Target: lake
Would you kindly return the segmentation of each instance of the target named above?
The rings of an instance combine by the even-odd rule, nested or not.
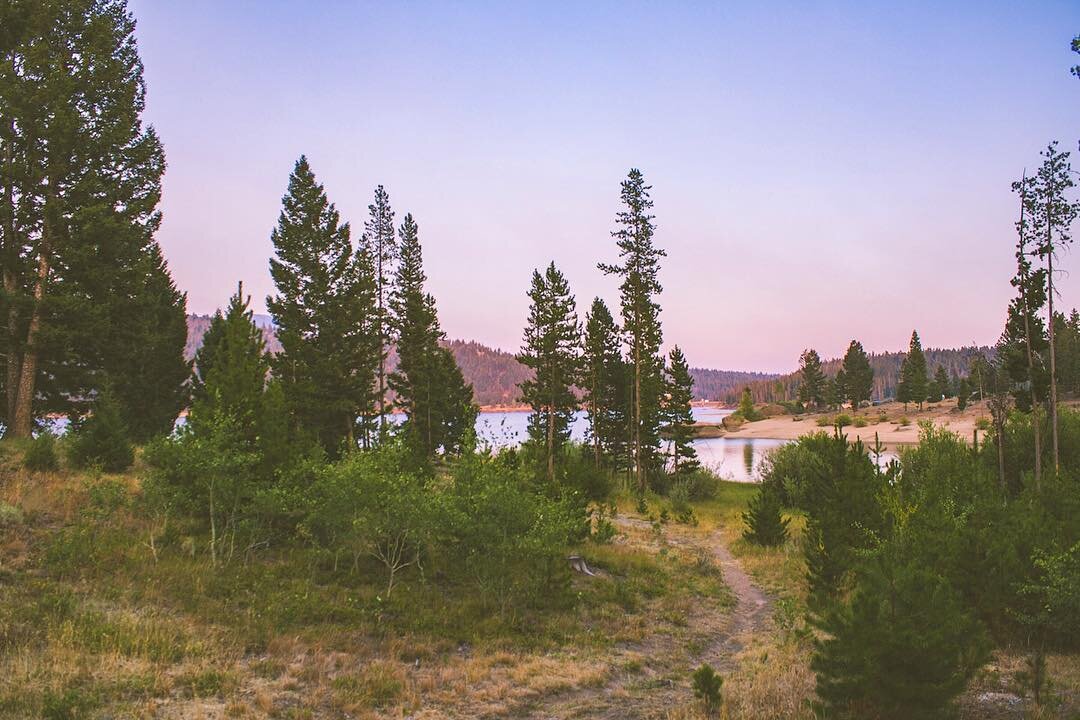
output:
[[[762,462],[769,451],[789,441],[757,438],[710,438],[695,440],[694,444],[701,462],[724,478],[740,482],[755,482],[759,480],[758,473]],[[528,411],[498,412],[480,412],[477,421],[477,435],[479,440],[496,448],[519,444],[527,437]],[[692,411],[696,421],[718,424],[724,416],[733,413],[732,409],[709,407],[694,407]],[[589,423],[584,412],[577,412],[571,428],[571,439],[585,442]]]

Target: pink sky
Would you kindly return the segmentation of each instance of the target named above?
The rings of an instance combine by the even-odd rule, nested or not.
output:
[[[959,3],[944,12],[928,2],[890,11],[858,4],[711,7],[695,4],[541,4],[169,3],[134,1],[149,91],[147,117],[161,133],[168,159],[160,240],[192,312],[212,312],[242,279],[260,313],[272,288],[268,272],[269,240],[292,163],[303,152],[358,235],[376,183],[386,184],[399,220],[407,210],[418,219],[430,282],[447,334],[514,351],[520,343],[530,272],[552,260],[567,274],[583,312],[595,294],[617,306],[616,279],[601,276],[594,265],[616,258],[611,237],[620,181],[634,165],[654,187],[659,243],[669,253],[662,270],[664,339],[682,346],[693,366],[769,371],[791,370],[804,346],[836,357],[854,336],[870,350],[901,350],[915,327],[928,347],[995,342],[1011,290],[1014,200],[1008,186],[1053,138],[1074,150],[1080,133],[1080,83],[1066,68],[1080,60],[1067,46],[1080,27],[1080,6],[1073,2],[1011,4]],[[1080,271],[1061,279],[1062,306],[1080,305]],[[1066,270],[1080,262],[1074,252],[1063,258]]]

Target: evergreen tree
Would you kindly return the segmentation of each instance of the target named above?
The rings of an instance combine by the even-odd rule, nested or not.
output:
[[[852,402],[852,408],[857,410],[863,402],[870,402],[873,385],[874,373],[867,356],[860,342],[852,340],[843,360],[843,370],[845,381],[845,389],[847,397]]]
[[[1067,193],[1075,186],[1069,161],[1069,153],[1058,151],[1056,140],[1042,154],[1044,161],[1037,173],[1032,189],[1033,212],[1032,229],[1036,239],[1035,253],[1046,263],[1047,303],[1049,319],[1054,317],[1054,264],[1058,251],[1068,247],[1072,242],[1071,227],[1080,212],[1080,203],[1067,197]],[[1057,395],[1056,360],[1054,323],[1049,322],[1050,407],[1053,456],[1055,471],[1060,470]]]
[[[528,430],[531,441],[543,449],[547,480],[554,483],[556,462],[570,436],[570,428],[578,403],[572,389],[578,376],[581,348],[581,332],[576,313],[576,303],[565,278],[552,261],[544,275],[534,269],[529,295],[531,302],[528,320],[518,361],[532,371],[532,377],[520,385],[521,399],[531,407]]]
[[[247,440],[254,442],[259,433],[258,429],[263,413],[262,399],[269,369],[269,361],[262,332],[253,321],[253,314],[249,307],[250,299],[244,297],[242,284],[238,284],[236,293],[231,297],[225,313],[217,312],[211,326],[217,325],[214,341],[208,350],[204,344],[200,357],[206,372],[199,371],[200,381],[192,411],[192,422],[197,424],[199,417],[210,412],[221,412],[231,415]]]
[[[439,345],[445,338],[438,321],[434,298],[424,290],[425,278],[418,227],[411,215],[407,213],[399,230],[399,248],[394,287],[389,302],[397,338],[398,366],[389,378],[389,385],[396,395],[396,403],[408,417],[400,428],[416,460],[429,462],[441,450],[451,453],[461,450],[473,428],[477,410],[472,398],[472,388],[466,383],[451,353]]]
[[[78,468],[97,466],[106,472],[120,473],[131,466],[134,460],[134,451],[127,428],[120,411],[120,407],[107,386],[96,397],[89,414],[75,419],[72,426],[71,438],[68,444],[68,457],[72,465]]]
[[[624,434],[625,420],[619,411],[622,404],[620,396],[625,370],[620,350],[619,330],[606,304],[599,298],[595,298],[586,319],[580,384],[585,393],[584,404],[589,421],[595,466],[600,467],[606,458],[614,459],[620,446],[620,439]]]
[[[952,394],[949,379],[946,371],[943,365],[938,365],[937,369],[935,372],[934,383],[937,394],[934,401],[943,398],[949,398]]]
[[[957,390],[956,394],[957,400],[957,406],[959,410],[963,410],[967,407],[971,394],[971,388],[969,379],[967,377],[963,377],[956,384]]]
[[[905,405],[909,402],[915,403],[921,408],[927,397],[928,383],[927,364],[917,331],[913,331],[908,352],[902,363],[900,373],[900,385],[898,391],[898,397]]]
[[[831,407],[839,409],[843,404],[847,397],[847,377],[842,367],[837,373],[835,377],[826,381],[826,394],[828,403]]]
[[[673,474],[677,476],[686,475],[699,469],[700,465],[693,443],[696,433],[694,426],[695,422],[692,412],[693,382],[685,356],[677,344],[668,355],[670,360],[667,371],[667,396],[664,408],[665,430],[671,441],[672,463]]]
[[[341,447],[354,448],[357,417],[372,412],[378,354],[378,337],[371,321],[376,317],[372,261],[363,248],[354,253],[348,224],[341,223],[339,213],[328,200],[322,185],[317,182],[306,158],[301,155],[292,172],[279,221],[271,236],[276,253],[269,266],[278,293],[267,298],[268,311],[273,316],[282,350],[272,360],[273,373],[280,382],[291,416],[298,427],[311,434],[325,449],[335,454]]]
[[[390,205],[389,195],[380,184],[375,191],[374,202],[368,206],[369,218],[365,223],[365,231],[362,238],[362,245],[373,264],[376,306],[374,324],[379,343],[379,351],[376,392],[379,434],[384,436],[386,428],[387,400],[387,378],[386,360],[392,340],[392,324],[389,311],[389,301],[392,285],[394,264],[397,258],[398,249],[395,231],[394,213]]]
[[[818,407],[825,401],[825,378],[820,357],[815,349],[806,349],[800,357],[800,371],[801,381],[798,392],[799,399],[804,405]]]
[[[36,417],[45,411],[78,412],[81,402],[115,381],[121,412],[147,434],[166,428],[183,402],[183,389],[176,381],[186,376],[181,355],[175,355],[176,317],[183,317],[183,297],[172,287],[153,236],[161,221],[158,206],[165,157],[156,134],[141,123],[145,94],[142,67],[134,37],[134,21],[122,0],[47,1],[38,3],[7,3],[0,10],[3,38],[0,87],[0,249],[3,283],[0,308],[6,319],[0,341],[6,401],[0,409],[8,435],[29,437]],[[103,349],[110,341],[123,346],[113,355]]]
[[[745,421],[752,421],[757,419],[757,415],[754,404],[753,396],[749,387],[745,387],[740,398],[737,412]]]
[[[787,527],[791,518],[783,518],[781,510],[781,495],[772,483],[763,483],[754,497],[750,500],[747,511],[741,516],[746,526],[743,536],[747,541],[764,546],[775,546],[783,544],[788,536]]]
[[[641,172],[636,168],[631,170],[621,187],[621,199],[625,209],[617,214],[618,229],[612,232],[620,251],[620,262],[616,264],[602,264],[598,266],[603,272],[621,277],[622,281],[620,286],[623,327],[628,344],[628,361],[632,374],[632,392],[629,443],[631,447],[636,484],[640,492],[645,492],[648,473],[656,469],[659,444],[660,407],[663,388],[663,359],[660,355],[662,332],[659,318],[660,308],[655,298],[663,290],[658,278],[659,260],[667,254],[653,243],[654,216],[649,213],[653,203]]]

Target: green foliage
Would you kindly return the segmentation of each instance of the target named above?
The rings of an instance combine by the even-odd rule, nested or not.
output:
[[[702,701],[706,715],[712,715],[719,711],[721,704],[721,693],[723,678],[706,662],[695,670],[692,676],[692,687],[695,697]]]
[[[971,387],[969,378],[965,377],[960,379],[956,386],[957,408],[962,411],[966,409],[971,396]]]
[[[521,399],[531,407],[528,425],[529,437],[533,443],[544,450],[545,475],[550,482],[554,482],[557,462],[570,435],[570,427],[578,402],[572,388],[577,379],[580,362],[581,331],[577,318],[575,300],[563,275],[552,261],[544,275],[534,270],[529,296],[531,300],[528,320],[518,361],[532,371],[531,377],[520,385]]]
[[[850,401],[854,409],[858,409],[863,402],[869,402],[873,388],[874,373],[864,349],[860,342],[852,340],[843,360],[844,385],[846,398]]]
[[[477,412],[471,386],[466,383],[450,351],[440,345],[446,338],[439,325],[434,298],[425,291],[426,276],[424,272],[418,226],[409,213],[399,230],[399,262],[395,275],[395,285],[389,301],[397,338],[398,366],[389,379],[389,385],[396,395],[395,403],[408,417],[398,430],[404,437],[415,462],[426,465],[440,450],[449,454],[459,453],[466,449],[468,438],[472,435]]]
[[[67,444],[68,460],[75,468],[87,468],[95,465],[107,472],[122,472],[132,465],[134,458],[134,449],[129,437],[128,429],[120,414],[120,410],[110,391],[105,390],[97,397],[89,416],[80,419],[73,423],[71,434]]]
[[[29,470],[39,472],[59,470],[59,459],[56,447],[56,438],[51,432],[43,431],[36,436],[28,446],[23,461],[24,466]]]
[[[913,331],[910,342],[909,350],[901,366],[899,383],[897,390],[897,400],[905,404],[914,403],[921,407],[927,396],[928,385],[927,368],[927,363],[918,333]]]
[[[764,546],[776,546],[784,543],[788,535],[787,526],[791,519],[782,517],[780,492],[773,483],[763,483],[758,492],[751,500],[742,518],[747,527],[742,536],[750,542]]]
[[[586,319],[580,382],[584,391],[584,405],[589,421],[589,430],[595,465],[608,464],[616,468],[628,468],[630,464],[626,454],[628,445],[625,429],[627,425],[627,367],[621,356],[619,330],[606,304],[599,298],[595,298]]]
[[[635,474],[639,493],[645,491],[649,474],[659,466],[661,399],[664,391],[663,370],[664,363],[660,351],[663,339],[659,316],[660,308],[656,298],[663,289],[659,281],[659,261],[667,254],[654,243],[654,217],[650,212],[653,202],[641,171],[634,167],[622,183],[620,196],[624,209],[615,216],[618,227],[612,234],[618,246],[620,260],[618,264],[598,264],[599,269],[605,273],[619,276],[622,325],[627,344],[627,361],[630,373],[629,432],[628,442],[631,448],[631,468]]]
[[[749,422],[761,419],[761,415],[756,410],[751,391],[749,387],[745,387],[740,397],[738,408],[734,414]]]
[[[806,349],[800,357],[800,367],[799,372],[801,381],[799,386],[798,395],[799,401],[805,405],[819,407],[825,402],[825,378],[820,357],[815,349]]]
[[[816,642],[811,665],[817,675],[817,694],[829,716],[849,717],[920,718],[948,717],[952,702],[988,655],[985,636],[948,580],[889,544],[878,549],[859,571],[850,599],[831,608],[819,626],[826,636]]]
[[[946,370],[943,365],[938,365],[935,375],[934,384],[936,390],[939,398],[949,398],[953,396],[953,390]]]
[[[833,418],[833,426],[839,429],[852,425],[853,421],[850,415],[844,413],[840,413]]]
[[[339,453],[344,443],[355,446],[355,418],[372,412],[377,365],[380,359],[379,338],[374,324],[377,319],[372,259],[363,249],[354,254],[348,224],[340,222],[340,215],[315,177],[305,156],[300,157],[291,173],[279,220],[271,238],[276,253],[269,266],[277,293],[267,298],[267,307],[273,318],[282,350],[272,360],[274,375],[280,383],[289,412],[295,424],[313,436],[331,454]]]
[[[664,421],[664,430],[671,443],[672,471],[676,477],[683,477],[697,471],[700,467],[693,441],[696,435],[691,404],[693,397],[693,381],[685,356],[677,344],[670,352],[670,363],[667,370],[667,387],[666,398],[662,408]]]

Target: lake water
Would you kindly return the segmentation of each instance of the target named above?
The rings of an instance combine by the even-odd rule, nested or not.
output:
[[[709,438],[694,441],[694,446],[702,463],[726,479],[742,482],[755,482],[759,480],[758,472],[762,462],[769,451],[788,442],[784,440],[753,438]],[[477,420],[477,435],[479,440],[496,448],[519,444],[527,437],[527,425],[529,413],[525,411],[509,412],[481,412]],[[734,410],[714,407],[693,407],[694,419],[701,422],[718,423]],[[571,428],[571,439],[578,441],[586,440],[588,422],[584,412],[577,412]]]

